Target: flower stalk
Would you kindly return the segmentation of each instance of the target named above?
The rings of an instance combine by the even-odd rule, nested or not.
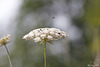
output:
[[[46,67],[46,38],[44,41],[44,67]]]
[[[10,67],[12,67],[12,64],[10,56],[8,49],[6,45],[4,45],[6,49],[8,55],[8,59],[10,64]]]

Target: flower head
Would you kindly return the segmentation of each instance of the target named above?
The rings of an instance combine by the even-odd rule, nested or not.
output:
[[[4,37],[0,39],[0,46],[6,45],[8,43],[11,36],[8,34],[9,35],[5,36]]]
[[[32,31],[23,37],[23,39],[29,40],[33,40],[35,42],[40,42],[45,40],[48,41],[55,40],[66,37],[67,36],[65,32],[55,28],[38,28],[40,29],[36,29]]]

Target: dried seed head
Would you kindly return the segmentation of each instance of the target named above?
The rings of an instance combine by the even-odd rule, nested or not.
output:
[[[23,39],[29,40],[33,40],[35,42],[39,42],[44,41],[44,39],[48,40],[46,41],[55,40],[66,37],[67,35],[65,32],[55,28],[38,28],[40,29],[36,29],[32,31],[28,34],[23,37]]]
[[[6,45],[9,41],[9,40],[11,37],[9,34],[8,35],[3,37],[3,38],[0,39],[0,46]]]

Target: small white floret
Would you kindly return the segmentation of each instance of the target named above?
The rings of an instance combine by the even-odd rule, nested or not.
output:
[[[33,40],[36,42],[40,42],[42,40],[40,39],[42,38],[38,37]]]
[[[40,37],[43,39],[46,38],[46,34],[42,34]]]
[[[47,36],[48,41],[49,40],[53,40],[53,37],[49,35],[50,36]]]

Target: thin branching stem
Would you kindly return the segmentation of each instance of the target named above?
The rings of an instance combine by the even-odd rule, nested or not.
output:
[[[44,40],[44,67],[46,67],[46,40]]]
[[[6,49],[8,55],[8,59],[10,64],[10,67],[12,67],[12,64],[10,56],[8,49],[6,45],[4,45]]]

